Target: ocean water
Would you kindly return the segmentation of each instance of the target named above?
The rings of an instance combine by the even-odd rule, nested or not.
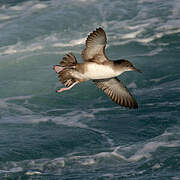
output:
[[[82,180],[117,180],[121,179],[154,180],[180,180],[180,4],[179,0],[120,0],[7,0],[0,0],[0,179],[47,180],[73,179]],[[135,72],[128,72],[119,77],[129,89],[139,104],[139,110],[129,110],[114,103],[99,89],[91,82],[87,82],[77,85],[72,90],[57,95],[56,90],[64,86],[58,81],[57,74],[52,70],[53,65],[58,64],[65,53],[72,52],[76,55],[78,61],[82,61],[81,54],[88,33],[92,31],[98,27],[103,27],[107,34],[108,40],[106,51],[107,56],[111,59],[117,59],[124,58],[129,60],[138,68],[142,70],[142,74]]]

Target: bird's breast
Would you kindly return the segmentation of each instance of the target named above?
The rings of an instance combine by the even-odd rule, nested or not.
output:
[[[94,63],[88,63],[87,65],[86,63],[84,75],[88,78],[91,79],[103,79],[110,78],[120,75],[111,67],[113,66],[100,64]]]

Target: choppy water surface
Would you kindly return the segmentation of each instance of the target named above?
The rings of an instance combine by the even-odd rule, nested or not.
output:
[[[180,4],[178,0],[128,0],[124,1],[92,0],[77,0],[27,1],[19,0],[9,1],[0,1],[0,138],[0,179],[7,179],[100,179],[149,179],[176,180],[180,179],[180,61]],[[112,102],[91,81],[78,85],[71,90],[57,95],[56,90],[62,86],[58,81],[57,75],[52,69],[53,65],[58,63],[65,53],[72,52],[76,55],[79,61],[81,61],[80,53],[83,48],[87,34],[100,26],[104,28],[108,37],[107,55],[111,59],[127,58],[144,73],[128,72],[123,74],[120,78],[127,86],[139,103],[139,110],[130,110],[120,107]]]

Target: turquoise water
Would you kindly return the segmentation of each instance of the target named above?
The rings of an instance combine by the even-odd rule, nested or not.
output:
[[[124,1],[114,0],[57,0],[47,1],[0,0],[0,7],[0,145],[0,179],[64,179],[82,179],[86,180],[93,179],[126,179],[149,180],[153,179],[162,180],[180,180],[180,44],[180,4],[178,0],[128,0]],[[78,61],[82,61],[80,53],[83,48],[87,34],[98,27],[103,27],[107,34],[108,42],[106,53],[110,59],[117,59],[124,58],[130,60],[137,68],[143,70],[142,74],[134,72],[128,72],[119,77],[129,89],[139,104],[139,110],[131,110],[123,108],[114,103],[90,81],[75,86],[72,90],[57,95],[56,90],[63,86],[58,80],[57,74],[52,69],[53,65],[58,64],[65,53],[72,52],[76,55]]]

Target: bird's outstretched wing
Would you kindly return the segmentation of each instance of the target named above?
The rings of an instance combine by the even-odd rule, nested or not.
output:
[[[121,81],[117,78],[109,78],[111,79],[94,80],[93,81],[98,87],[104,91],[104,93],[108,95],[112,100],[113,101],[122,106],[124,106],[130,108],[138,108],[138,105],[135,100],[132,96],[128,90]]]
[[[102,63],[107,60],[105,53],[105,49],[106,43],[107,40],[106,35],[103,29],[101,28],[99,28],[97,29],[88,35],[88,37],[86,41],[86,47],[82,52],[82,57],[84,61],[94,61],[98,63]]]

